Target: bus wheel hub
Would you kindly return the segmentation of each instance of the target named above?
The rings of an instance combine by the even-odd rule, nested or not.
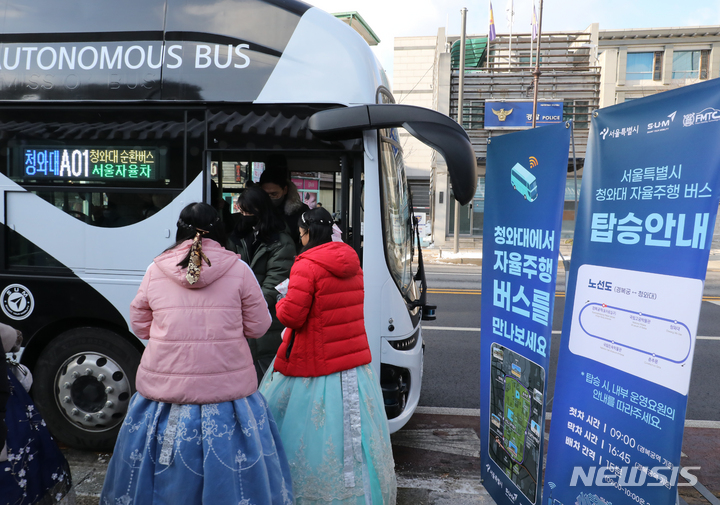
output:
[[[73,356],[66,361],[60,369],[56,378],[55,386],[57,402],[61,410],[70,421],[84,429],[95,431],[103,431],[114,427],[121,423],[126,411],[125,405],[130,396],[130,383],[124,371],[110,358],[98,353],[81,353]]]

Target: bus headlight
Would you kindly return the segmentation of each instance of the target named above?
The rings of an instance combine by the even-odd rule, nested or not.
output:
[[[398,340],[387,340],[388,342],[394,349],[402,351],[407,351],[412,349],[416,346],[419,339],[419,331],[417,331],[412,335],[406,339]]]

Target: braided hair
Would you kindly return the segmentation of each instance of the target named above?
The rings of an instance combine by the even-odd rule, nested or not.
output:
[[[305,231],[309,234],[309,239],[307,245],[301,250],[304,252],[316,246],[332,241],[333,227],[334,222],[329,212],[321,207],[304,212],[301,216],[298,223],[299,228]]]

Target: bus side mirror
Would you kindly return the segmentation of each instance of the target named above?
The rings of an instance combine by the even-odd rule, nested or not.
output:
[[[403,127],[416,138],[439,152],[445,159],[456,199],[463,205],[467,204],[474,196],[477,184],[477,162],[472,145],[465,131],[459,124],[448,117],[436,111],[417,106],[394,104],[375,104],[332,109],[317,112],[310,117],[308,127],[316,137],[326,140],[343,140],[361,137],[363,131],[380,129]]]

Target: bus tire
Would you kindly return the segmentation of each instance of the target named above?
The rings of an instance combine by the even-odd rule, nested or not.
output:
[[[41,353],[35,367],[33,391],[36,403],[52,434],[62,443],[75,448],[95,450],[112,450],[131,398],[135,391],[135,375],[142,355],[130,342],[116,333],[107,329],[92,327],[80,327],[63,332],[50,342]]]

